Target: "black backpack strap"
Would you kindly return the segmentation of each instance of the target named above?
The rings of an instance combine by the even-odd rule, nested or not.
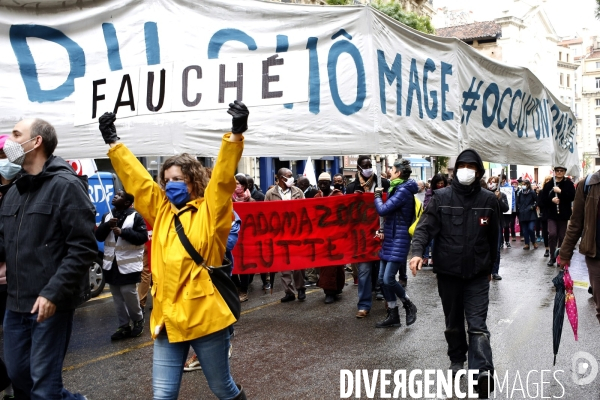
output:
[[[181,242],[185,249],[197,265],[204,265],[204,259],[193,246],[190,242],[184,231],[184,229],[178,216],[187,211],[191,211],[193,208],[188,208],[175,215],[174,219],[176,231]]]

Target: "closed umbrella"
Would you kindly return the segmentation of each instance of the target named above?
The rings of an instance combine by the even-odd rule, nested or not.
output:
[[[565,311],[565,295],[564,272],[560,271],[556,277],[552,281],[556,289],[553,313],[553,322],[552,327],[553,337],[554,365],[555,365],[561,338],[564,319]]]
[[[564,265],[564,274],[563,279],[566,292],[565,302],[566,312],[568,318],[572,327],[574,334],[575,340],[578,341],[578,316],[576,302],[575,297],[573,291],[573,281],[570,275],[569,270],[569,265]]]

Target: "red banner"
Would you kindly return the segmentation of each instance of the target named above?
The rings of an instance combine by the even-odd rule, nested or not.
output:
[[[373,236],[379,227],[379,218],[375,209],[373,194],[361,194],[301,200],[264,202],[234,203],[234,208],[242,220],[238,242],[233,252],[234,258],[234,273],[248,273],[271,272],[321,267],[376,260],[380,247],[380,241]]]

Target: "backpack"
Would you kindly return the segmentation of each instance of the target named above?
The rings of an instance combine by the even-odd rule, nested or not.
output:
[[[423,212],[423,206],[420,200],[415,197],[414,196],[415,204],[415,217],[414,221],[411,226],[410,226],[408,231],[411,238],[413,237],[416,228],[420,218]]]
[[[590,179],[593,174],[592,172],[590,175],[589,173],[585,180],[584,187],[584,201],[586,199],[590,189],[590,185],[589,183]]]

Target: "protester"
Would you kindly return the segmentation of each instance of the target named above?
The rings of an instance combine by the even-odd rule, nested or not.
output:
[[[346,192],[346,187],[343,175],[339,173],[333,176],[333,188],[340,191],[343,194],[347,193]]]
[[[425,209],[429,203],[435,191],[443,188],[448,186],[448,181],[444,175],[437,173],[432,179],[430,183],[430,188],[426,192],[424,201],[423,205],[423,209]],[[423,265],[427,267],[433,267],[433,259],[431,254],[431,250],[434,242],[432,239],[424,251],[423,258]]]
[[[2,198],[8,191],[12,187],[14,180],[18,175],[21,169],[20,165],[9,162],[3,150],[5,142],[9,139],[9,135],[0,135],[0,205],[2,202]],[[6,262],[0,262],[0,327],[3,326],[4,317],[6,312],[7,297],[6,266]],[[0,359],[0,391],[4,391],[4,399],[10,399],[14,398],[14,394],[10,379],[5,365],[2,359]]]
[[[498,177],[495,176],[490,178],[489,182],[487,185],[487,189],[491,191],[495,195],[498,202],[498,206],[501,213],[506,213],[509,209],[508,200],[506,194],[500,191],[498,184]],[[501,253],[500,250],[502,246],[502,224],[504,220],[503,218],[499,218],[500,221],[499,234],[498,250],[497,254],[492,271],[492,280],[502,280],[502,278],[499,274],[499,269],[501,257]],[[481,184],[482,188],[486,188],[485,181],[482,180]]]
[[[256,201],[264,201],[265,196],[260,189],[254,182],[254,180],[251,176],[246,174],[245,176],[247,180],[247,186],[248,188],[251,192],[251,197]]]
[[[152,283],[151,274],[151,258],[150,254],[151,250],[152,230],[152,227],[145,221],[146,226],[148,234],[148,241],[144,244],[143,263],[143,267],[142,272],[140,278],[140,283],[138,286],[138,292],[140,303],[140,308],[145,316],[145,308],[149,291]]]
[[[247,130],[248,110],[242,102],[234,101],[227,112],[232,116],[232,131],[223,137],[219,154],[209,183],[207,172],[197,159],[186,153],[171,157],[165,161],[159,174],[160,186],[154,182],[143,166],[124,144],[119,143],[114,124],[115,114],[107,113],[100,117],[100,129],[105,142],[111,146],[108,154],[114,168],[124,185],[137,199],[137,209],[154,228],[154,239],[152,243],[153,276],[154,284],[152,291],[154,304],[150,325],[154,341],[153,368],[153,390],[155,399],[173,399],[178,397],[185,359],[191,345],[197,355],[211,390],[218,399],[246,399],[244,390],[233,382],[230,372],[228,354],[230,347],[230,327],[236,320],[226,303],[213,285],[208,268],[195,263],[183,245],[175,227],[176,216],[181,222],[184,233],[203,258],[207,266],[217,267],[222,265],[232,221],[232,194],[236,187],[234,176],[244,145],[242,133]]]
[[[112,294],[119,325],[115,333],[111,336],[111,340],[118,340],[133,337],[138,337],[143,333],[144,319],[140,305],[136,284],[140,282],[143,268],[143,259],[144,245],[148,240],[147,228],[144,220],[133,207],[134,196],[119,189],[115,194],[112,201],[113,210],[103,215],[100,224],[95,232],[96,241],[104,242],[104,251],[103,274]],[[131,319],[133,327],[129,324]]]
[[[285,201],[305,198],[303,192],[300,188],[294,186],[294,179],[291,171],[286,168],[280,168],[277,173],[277,184],[265,194],[265,201]],[[298,293],[297,297],[300,302],[306,300],[306,289],[304,275],[301,269],[296,269],[292,271],[283,271],[281,274],[281,281],[286,294],[280,301],[284,303],[296,300],[295,292]]]
[[[345,278],[344,265],[340,266],[320,267],[319,278],[317,286],[323,289],[325,296],[325,304],[330,304],[334,302],[342,292],[345,282]],[[325,172],[319,175],[318,182],[319,191],[315,196],[315,198],[338,196],[343,195],[343,192],[337,188],[331,189],[331,177],[329,173]]]
[[[82,395],[69,393],[62,384],[62,369],[71,334],[75,308],[90,296],[89,270],[97,256],[97,244],[94,236],[95,222],[95,209],[90,200],[86,181],[78,177],[71,166],[62,159],[53,155],[58,142],[54,126],[40,119],[27,119],[16,123],[9,140],[5,141],[3,148],[9,162],[22,166],[25,174],[19,178],[3,197],[0,230],[0,261],[5,261],[8,290],[7,307],[4,323],[4,353],[9,375],[12,381],[16,398],[51,399],[84,399]]]
[[[558,165],[554,169],[555,174],[554,179],[545,184],[541,193],[539,202],[544,205],[547,213],[548,222],[549,242],[550,258],[546,265],[553,266],[556,261],[555,248],[560,247],[566,232],[568,223],[572,213],[571,204],[575,197],[575,189],[574,185],[570,179],[565,177],[566,167]]]
[[[541,195],[543,186],[544,186],[551,180],[553,176],[549,175],[545,177],[542,185],[538,185],[536,193],[538,197],[538,207],[540,218],[539,217],[541,228],[542,236],[545,248],[545,252],[543,256],[548,257],[550,256],[549,243],[548,220],[548,216],[547,207],[542,200],[542,196]]]
[[[600,203],[600,170],[581,180],[577,187],[573,207],[573,213],[560,249],[560,262],[562,267],[570,265],[575,247],[580,238],[579,252],[584,255],[589,275],[591,291],[596,306],[596,317],[600,323],[600,215],[598,211]]]
[[[507,179],[506,175],[502,174],[500,187],[512,187],[512,192],[511,199],[507,198],[511,205],[511,213],[507,214],[503,214],[502,219],[503,219],[502,223],[504,238],[504,245],[507,249],[512,247],[510,241],[512,235],[513,240],[516,240],[515,226],[516,212],[516,195],[514,186]]]
[[[497,251],[499,231],[499,211],[497,198],[491,192],[481,189],[479,181],[485,172],[480,156],[476,151],[469,149],[461,152],[456,161],[454,172],[457,179],[453,180],[451,186],[436,192],[420,219],[413,237],[410,268],[415,276],[421,268],[423,250],[430,240],[435,237],[434,256],[436,260],[433,271],[437,273],[438,291],[441,299],[446,321],[446,329],[445,333],[453,376],[463,368],[468,351],[468,370],[478,370],[478,390],[480,398],[488,398],[487,388],[493,389],[494,382],[492,376],[494,372],[490,336],[486,323],[489,300],[489,281]],[[465,330],[465,317],[468,327],[468,344]]]
[[[420,180],[418,181],[417,182],[418,187],[418,191],[415,195],[416,198],[423,204],[425,198],[426,192],[426,185],[424,181]]]
[[[240,173],[235,175],[236,184],[236,188],[232,195],[232,202],[249,202],[256,201],[252,197],[249,189],[249,185],[245,174]]]
[[[537,213],[536,209],[537,205],[537,195],[534,190],[531,189],[531,184],[528,179],[525,179],[517,195],[517,213],[519,216],[519,224],[521,227],[521,237],[525,238],[525,245],[522,250],[530,250],[530,243],[532,243],[534,250],[538,248],[537,242],[535,240],[535,221],[537,218]]]
[[[298,178],[298,179],[296,186],[303,192],[304,198],[312,198],[317,194],[318,190],[311,185],[309,180],[306,176],[302,176]]]
[[[385,217],[384,232],[384,237],[379,256],[381,260],[378,279],[382,286],[387,305],[387,317],[375,326],[379,328],[401,326],[396,297],[401,301],[406,312],[406,326],[412,325],[416,320],[417,309],[407,295],[403,286],[399,284],[395,277],[406,265],[411,240],[408,230],[415,217],[415,201],[414,196],[418,190],[418,186],[414,180],[409,178],[412,171],[409,160],[399,159],[394,163],[387,200],[383,202],[382,198],[383,188],[376,188],[375,193],[375,205],[379,215]]]
[[[364,318],[369,314],[372,304],[372,287],[376,292],[376,298],[383,298],[382,290],[378,283],[379,266],[380,260],[369,262],[362,262],[358,263],[358,300],[356,318]],[[357,162],[357,173],[355,179],[346,186],[346,194],[363,193],[373,193],[377,185],[377,181],[372,166],[371,156],[367,155],[359,155]],[[389,190],[390,182],[386,179],[382,179],[382,186],[384,191]],[[358,196],[355,201],[361,201]]]

